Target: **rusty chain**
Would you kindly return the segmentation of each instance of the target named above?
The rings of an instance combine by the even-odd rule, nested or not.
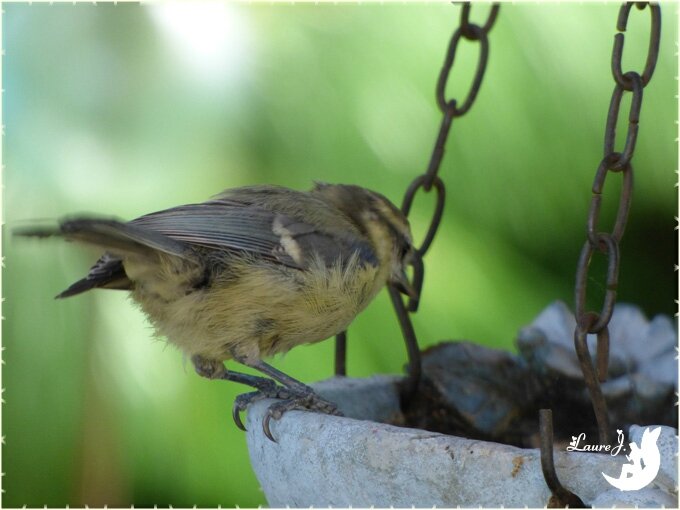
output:
[[[577,264],[575,287],[575,309],[576,325],[574,335],[575,349],[590,396],[597,422],[600,444],[609,444],[609,427],[606,403],[600,384],[606,380],[609,354],[609,334],[608,325],[611,319],[616,299],[620,259],[619,244],[625,231],[633,190],[633,171],[631,163],[638,134],[639,122],[644,87],[650,82],[657,61],[660,38],[660,6],[639,2],[635,4],[640,11],[648,6],[651,14],[650,42],[645,67],[641,75],[634,71],[623,73],[621,67],[624,38],[627,22],[633,3],[629,2],[621,6],[619,13],[613,51],[611,68],[615,83],[607,116],[604,139],[604,155],[597,168],[592,188],[592,197],[587,218],[586,239]],[[552,410],[542,409],[539,414],[541,449],[541,461],[543,476],[552,494],[547,507],[584,507],[582,499],[561,485],[555,470],[553,452]],[[601,312],[586,311],[588,273],[592,257],[597,252],[604,253],[607,259],[606,290]],[[609,172],[622,174],[622,182],[617,213],[611,232],[599,231],[600,208],[605,181]],[[622,151],[615,151],[616,129],[619,118],[621,102],[625,91],[632,92],[627,131]],[[596,368],[592,362],[587,342],[587,334],[596,334]]]
[[[657,62],[660,42],[661,16],[659,5],[645,2],[629,2],[622,5],[619,12],[612,56],[611,69],[615,84],[607,116],[604,139],[604,155],[596,171],[592,189],[592,197],[587,219],[587,237],[577,264],[575,287],[575,305],[576,325],[574,337],[576,351],[592,401],[597,421],[601,444],[608,444],[609,428],[606,404],[599,383],[606,379],[609,344],[608,326],[612,316],[617,293],[620,257],[619,243],[625,231],[633,190],[633,168],[631,164],[639,129],[639,121],[644,89],[651,79]],[[648,7],[651,17],[650,39],[645,66],[641,74],[635,71],[622,72],[621,65],[625,33],[630,12],[634,3],[639,11]],[[596,252],[603,253],[607,259],[604,302],[599,312],[586,311],[588,273],[592,257]],[[605,180],[610,173],[622,173],[622,183],[619,195],[619,206],[611,233],[599,229],[600,210]],[[625,142],[622,149],[617,151],[615,147],[617,125],[620,115],[621,100],[625,92],[631,92],[632,96]],[[587,334],[597,334],[596,357],[597,371],[593,365],[587,346]]]
[[[413,270],[412,285],[417,294],[418,298],[410,298],[406,306],[403,297],[393,288],[388,289],[406,344],[409,357],[409,376],[402,395],[402,400],[407,401],[417,390],[421,374],[420,357],[416,335],[409,314],[417,311],[424,278],[424,266],[423,259],[435,236],[442,218],[446,195],[444,182],[438,175],[453,118],[464,116],[468,112],[475,100],[485,73],[489,51],[488,34],[495,22],[500,8],[499,4],[493,4],[486,20],[482,26],[470,21],[471,4],[465,1],[462,6],[459,25],[452,35],[441,71],[438,77],[435,94],[437,104],[443,115],[439,130],[426,172],[416,177],[407,188],[402,204],[402,212],[408,217],[415,197],[421,189],[426,193],[436,190],[436,204],[427,231],[420,245],[416,246],[411,263]],[[446,98],[446,86],[449,79],[461,38],[480,44],[480,52],[474,77],[467,95],[463,101]]]
[[[487,65],[489,48],[488,33],[494,25],[500,6],[494,3],[486,20],[482,26],[476,24],[470,21],[471,2],[463,2],[459,25],[454,32],[449,44],[444,63],[439,75],[436,87],[436,98],[437,104],[443,115],[439,130],[426,172],[416,177],[410,184],[405,193],[401,208],[404,215],[408,217],[415,197],[420,189],[428,193],[434,188],[436,192],[436,203],[430,223],[422,242],[414,251],[411,262],[413,271],[412,286],[420,297],[424,275],[423,257],[428,250],[436,234],[443,215],[445,200],[445,186],[438,174],[453,118],[462,116],[469,110],[477,96]],[[445,90],[454,62],[460,38],[480,42],[481,48],[477,66],[471,87],[461,107],[457,106],[459,102],[455,99],[446,99]],[[390,297],[394,306],[405,341],[409,360],[409,377],[404,394],[408,397],[416,391],[421,372],[420,357],[416,335],[408,314],[418,311],[419,297],[410,299],[406,306],[397,289],[389,288]],[[346,332],[336,335],[335,364],[335,375],[346,375]]]
[[[422,259],[429,248],[435,236],[442,218],[445,200],[445,186],[438,174],[444,154],[445,146],[453,119],[462,116],[468,112],[478,93],[487,66],[489,48],[488,39],[488,32],[493,28],[500,7],[497,3],[492,6],[487,19],[482,26],[470,22],[471,4],[465,1],[462,6],[459,26],[454,32],[450,41],[443,65],[438,78],[435,92],[437,104],[443,115],[440,127],[426,172],[413,180],[406,190],[402,205],[402,212],[408,217],[413,202],[419,190],[429,193],[434,186],[437,192],[435,208],[425,236],[420,246],[416,248],[413,265],[414,269],[413,285],[419,295],[422,288],[424,272],[422,265]],[[446,99],[446,88],[461,38],[480,43],[481,47],[477,66],[471,87],[460,108],[459,101],[455,99]],[[410,299],[408,307],[409,312],[417,311],[418,299]]]

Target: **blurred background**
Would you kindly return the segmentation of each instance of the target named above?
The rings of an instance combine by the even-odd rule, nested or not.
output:
[[[353,183],[379,190],[399,204],[408,183],[426,168],[441,118],[434,101],[435,82],[461,7],[446,4],[374,5],[168,4],[3,5],[4,232],[3,435],[4,506],[254,506],[266,503],[249,464],[244,436],[230,420],[231,403],[245,387],[200,379],[180,353],[160,340],[123,292],[97,291],[59,302],[52,297],[83,275],[99,253],[54,240],[12,239],[7,230],[30,221],[88,211],[127,219],[175,205],[202,201],[225,188],[267,182],[306,190],[314,180]],[[606,113],[614,84],[609,67],[618,6],[562,4],[504,5],[490,37],[490,61],[479,95],[469,114],[453,123],[441,174],[449,191],[444,220],[427,257],[423,300],[414,322],[422,347],[447,339],[466,339],[512,351],[516,332],[556,298],[573,305],[574,268],[583,243],[591,183],[601,156]],[[654,77],[644,92],[640,134],[634,159],[636,185],[629,224],[622,245],[619,300],[639,304],[649,316],[674,313],[677,294],[675,215],[677,211],[677,6],[664,4],[661,53]],[[349,375],[359,377],[402,371],[406,353],[387,295],[382,293],[349,329]],[[333,341],[297,349],[272,363],[297,378],[310,382],[332,376]],[[641,70],[645,61],[649,34],[649,13],[632,10],[622,68]],[[449,84],[449,96],[460,97],[468,91],[479,48],[462,40]],[[411,213],[416,238],[421,239],[433,206],[432,196],[419,196]],[[604,203],[609,221],[617,204],[620,176],[608,177]],[[600,306],[603,279],[595,267],[589,289],[594,308]],[[472,18],[485,19],[488,7],[474,7]]]

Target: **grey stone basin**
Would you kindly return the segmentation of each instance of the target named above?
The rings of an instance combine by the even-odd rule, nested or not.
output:
[[[326,398],[338,404],[345,418],[298,411],[289,412],[278,422],[272,420],[271,429],[278,442],[270,442],[262,432],[261,421],[271,400],[258,402],[249,409],[247,420],[247,440],[252,465],[271,507],[413,507],[501,507],[545,507],[551,495],[541,473],[539,451],[384,424],[400,417],[395,377],[378,376],[366,379],[335,378],[315,384],[315,389]],[[627,459],[622,455],[555,451],[556,471],[563,485],[578,495],[586,504],[598,506],[618,506],[677,507],[677,455],[665,460],[660,476],[646,490],[622,492],[608,484],[601,472],[617,477]],[[677,452],[676,430],[665,426],[658,446],[668,452]]]

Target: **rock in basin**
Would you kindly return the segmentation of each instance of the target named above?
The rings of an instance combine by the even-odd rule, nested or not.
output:
[[[404,428],[381,423],[398,420],[400,414],[395,377],[379,376],[366,379],[337,378],[317,383],[314,388],[324,397],[337,403],[346,417],[327,416],[314,413],[292,411],[270,426],[279,443],[270,442],[262,433],[261,422],[270,401],[261,401],[249,408],[247,441],[252,465],[271,507],[371,507],[443,507],[469,506],[545,507],[551,495],[541,474],[540,455],[538,449],[522,449],[497,443],[472,440],[416,429]],[[607,454],[561,452],[555,451],[556,471],[563,485],[577,494],[588,505],[598,496],[613,489],[602,476],[601,471],[617,477],[626,461],[624,454],[614,457]]]

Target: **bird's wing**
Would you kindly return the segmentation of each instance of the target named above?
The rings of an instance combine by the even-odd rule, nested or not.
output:
[[[347,261],[353,256],[359,258],[360,263],[377,265],[377,258],[369,242],[362,237],[336,229],[315,226],[285,214],[245,202],[221,198],[207,202],[177,207],[143,216],[130,222],[134,226],[161,234],[175,240],[191,245],[215,249],[247,253],[294,268],[304,269],[316,258],[329,265],[341,261]]]
[[[129,254],[144,257],[153,256],[159,252],[191,262],[197,263],[200,257],[192,247],[201,247],[216,250],[246,254],[296,269],[306,269],[320,262],[327,266],[353,261],[363,266],[377,266],[379,261],[370,242],[356,229],[348,224],[348,218],[316,201],[306,203],[304,194],[297,195],[291,207],[291,197],[278,197],[262,202],[261,194],[270,199],[272,195],[254,188],[246,193],[226,194],[208,202],[177,207],[146,215],[126,223],[115,220],[80,217],[64,220],[57,226],[24,229],[18,234],[30,236],[43,236],[57,235],[102,247],[107,250],[86,276],[56,297],[67,297],[98,287],[121,289],[130,289],[132,285],[125,272],[122,259]],[[298,219],[310,217],[309,221]]]

